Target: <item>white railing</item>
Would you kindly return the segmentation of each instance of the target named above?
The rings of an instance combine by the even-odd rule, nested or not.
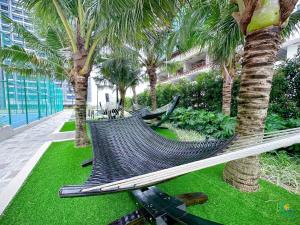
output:
[[[178,61],[180,62],[185,60],[191,57],[200,53],[201,52],[201,48],[195,47],[197,48],[192,48],[192,49],[184,53],[180,54],[176,56],[170,60],[168,61],[173,62],[178,62]]]
[[[210,66],[208,65],[203,65],[205,66],[200,66],[189,71],[187,71],[182,73],[178,73],[174,76],[172,76],[167,79],[160,82],[161,83],[166,83],[170,82],[187,77],[195,75],[198,73],[206,71],[210,69]]]

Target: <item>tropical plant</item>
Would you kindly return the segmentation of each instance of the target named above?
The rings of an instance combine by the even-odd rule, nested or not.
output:
[[[233,5],[228,4],[228,1],[206,0],[201,1],[190,1],[190,7],[188,7],[184,10],[182,18],[179,23],[179,28],[173,37],[171,36],[170,42],[178,45],[182,52],[194,47],[199,47],[202,49],[207,49],[209,55],[213,61],[214,64],[218,65],[222,73],[223,79],[223,89],[222,93],[223,97],[222,102],[223,102],[222,107],[224,113],[230,116],[231,94],[233,82],[236,75],[236,63],[240,60],[236,51],[238,46],[242,44],[244,39],[242,34],[237,24],[231,15],[235,8]]]
[[[229,0],[191,0],[189,6],[184,8],[179,16],[176,31],[170,39],[170,48],[173,49],[175,44],[179,49],[181,51],[186,51],[193,47],[201,47],[202,49],[206,48],[214,63],[218,65],[221,69],[223,78],[222,105],[222,109],[225,114],[230,115],[231,109],[231,95],[233,82],[237,72],[237,63],[239,62],[242,55],[241,50],[238,46],[243,45],[244,41],[244,37],[242,32],[239,28],[239,25],[232,16],[232,13],[237,10],[237,5],[229,4]],[[292,13],[286,27],[283,30],[281,34],[283,38],[288,37],[295,29],[299,27],[300,12],[298,11]]]
[[[44,75],[48,74],[57,79],[66,79],[71,66],[70,62],[61,55],[58,50],[64,47],[64,40],[63,35],[59,30],[55,30],[49,27],[43,30],[42,34],[37,30],[33,33],[29,31],[22,25],[2,15],[1,19],[10,24],[13,32],[18,33],[23,38],[26,43],[27,49],[17,45],[7,46],[4,42],[0,49],[0,56],[1,68],[8,72],[17,72],[22,75],[37,75],[39,74]],[[28,48],[35,49],[35,51],[27,50]]]
[[[243,61],[240,92],[239,91],[237,124],[236,133],[241,136],[262,133],[264,130],[264,125],[268,109],[272,80],[274,71],[273,67],[279,48],[281,41],[280,35],[281,31],[295,7],[297,0],[289,1],[275,1],[271,0],[265,1],[237,1],[238,9],[233,15],[239,25],[241,30],[245,36],[244,56]],[[253,156],[238,160],[227,163],[224,170],[224,179],[233,186],[243,191],[251,192],[259,189],[258,181],[260,172],[258,156]]]
[[[120,92],[121,98],[121,103],[122,105],[121,110],[121,114],[122,118],[124,116],[125,102],[125,98],[127,89],[137,82],[139,78],[140,72],[137,68],[136,63],[130,61],[130,60],[122,58],[110,58],[102,62],[100,69],[101,73],[102,74],[98,77],[97,78],[98,82],[101,82],[101,80],[107,80],[111,83],[117,86]]]
[[[75,106],[76,130],[76,146],[84,146],[90,143],[86,133],[86,117],[87,85],[87,81],[91,71],[96,50],[103,42],[103,25],[103,20],[100,20],[99,11],[99,6],[93,1],[59,1],[55,0],[51,1],[33,1],[22,1],[25,7],[26,7],[34,13],[35,19],[38,19],[54,29],[58,28],[64,32],[66,36],[66,40],[63,52],[65,56],[68,56],[72,64],[72,68],[68,73],[72,84],[74,88],[76,97]]]
[[[170,119],[171,123],[176,127],[183,129],[189,130],[193,130],[197,131],[202,134],[210,137],[219,138],[227,138],[233,135],[234,133],[236,122],[234,118],[225,115],[221,113],[214,113],[203,110],[194,110],[191,108],[186,109],[184,108],[177,108],[174,112]]]
[[[157,76],[157,69],[165,64],[165,52],[164,48],[165,32],[157,32],[156,35],[151,36],[148,38],[141,41],[140,46],[140,51],[141,53],[139,58],[140,58],[141,63],[146,69],[146,74],[148,75],[150,87],[151,104],[152,110],[156,110],[157,106],[157,96],[156,92]],[[149,36],[146,33],[145,36]]]
[[[156,1],[152,0],[148,1],[128,0],[124,1],[90,0],[82,0],[72,1],[64,0],[60,1],[56,0],[21,0],[24,6],[33,12],[35,17],[39,20],[46,26],[56,27],[61,26],[67,38],[65,49],[65,53],[69,55],[73,66],[70,74],[76,95],[76,106],[75,110],[76,118],[76,146],[83,146],[89,143],[86,133],[86,107],[88,79],[93,66],[95,57],[101,47],[105,45],[111,44],[111,42],[118,43],[138,32],[142,28],[156,25],[161,26],[170,13],[176,8],[178,1],[173,1],[169,0],[163,1]]]

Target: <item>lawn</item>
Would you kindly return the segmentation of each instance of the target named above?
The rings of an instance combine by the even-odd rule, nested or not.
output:
[[[65,132],[74,131],[75,129],[75,121],[67,121],[69,122],[65,122],[63,126],[60,130],[60,132]]]
[[[34,169],[31,175],[4,214],[0,219],[0,225],[63,225],[92,224],[105,225],[123,215],[136,209],[136,205],[129,192],[125,192],[89,197],[62,199],[58,197],[58,191],[60,187],[66,184],[79,184],[84,182],[90,173],[91,167],[81,168],[80,164],[82,161],[91,157],[91,147],[78,149],[74,148],[74,143],[70,141],[58,143],[53,143]],[[223,165],[219,165],[211,168],[188,174],[158,185],[161,189],[172,195],[187,192],[191,192],[202,191],[209,195],[209,200],[206,204],[189,207],[188,211],[194,214],[220,223],[236,225],[273,224],[300,224],[300,196],[290,193],[283,189],[265,181],[260,181],[261,187],[260,191],[256,193],[241,193],[222,181],[222,175]],[[168,130],[162,129],[156,131],[174,139],[174,133]],[[295,211],[290,213],[283,211],[283,204],[289,204],[290,208]]]

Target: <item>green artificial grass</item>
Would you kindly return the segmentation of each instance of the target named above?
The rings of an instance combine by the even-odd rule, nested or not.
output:
[[[99,196],[59,199],[58,192],[59,188],[67,184],[81,184],[86,180],[90,173],[92,167],[81,168],[80,165],[82,161],[91,157],[91,147],[76,149],[72,141],[65,142],[53,143],[38,163],[22,188],[3,215],[0,219],[0,225],[69,225],[90,224],[105,225],[114,220],[136,209],[135,202],[129,192],[123,192]],[[224,224],[241,225],[255,225],[260,224],[265,225],[270,224],[274,225],[293,224],[300,224],[300,196],[290,193],[283,189],[265,181],[260,181],[261,188],[259,192],[253,193],[242,193],[233,188],[222,180],[222,175],[223,165],[219,165],[176,178],[158,185],[161,189],[171,195],[175,195],[181,193],[202,191],[209,196],[208,202],[202,205],[193,206],[188,208],[189,212],[202,217],[208,219]],[[159,133],[170,136],[172,132],[165,130],[158,130]],[[283,204],[289,204],[291,212],[284,211]]]
[[[174,140],[178,139],[177,134],[172,131],[168,129],[164,128],[157,127],[153,128],[156,132],[167,138]]]
[[[60,132],[62,132],[75,131],[76,127],[75,125],[75,121],[67,121],[69,122],[65,122],[63,126],[60,130]]]

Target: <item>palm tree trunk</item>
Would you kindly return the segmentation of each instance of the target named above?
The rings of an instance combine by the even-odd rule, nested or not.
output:
[[[75,113],[76,131],[75,138],[76,146],[79,147],[85,146],[89,144],[89,140],[87,136],[86,127],[86,117],[87,97],[87,77],[83,76],[77,75],[76,79],[75,90],[76,99],[75,100]]]
[[[116,97],[117,105],[119,102],[119,88],[117,84],[116,86]]]
[[[231,104],[232,88],[233,80],[231,76],[231,74],[229,74],[228,70],[225,64],[223,64],[222,72],[223,74],[223,81],[222,98],[222,112],[226,115],[230,116],[231,110]]]
[[[138,104],[137,103],[137,100],[136,87],[134,84],[131,88],[132,88],[133,95],[133,99],[134,103]]]
[[[236,133],[240,136],[261,133],[264,131],[264,124],[267,114],[272,80],[274,71],[273,69],[280,43],[280,28],[276,27],[270,27],[247,34],[244,52],[244,59],[241,80],[240,91],[238,101],[238,109]],[[224,180],[242,191],[250,192],[259,190],[258,180],[260,176],[259,161],[258,155],[242,159],[233,161],[226,164],[224,171]]]
[[[75,87],[75,98],[76,96],[75,103],[75,120],[76,124],[75,141],[76,147],[83,147],[89,145],[90,143],[89,139],[87,135],[86,126],[86,118],[87,98],[88,78],[90,74],[90,71],[85,72],[87,73],[82,74],[81,71],[84,65],[87,58],[87,54],[86,54],[85,50],[83,50],[73,55],[74,65],[74,66],[71,73],[72,73],[74,81]]]
[[[153,111],[157,109],[156,88],[157,80],[156,67],[152,66],[148,68],[147,69],[147,73],[149,77],[150,85],[150,89],[151,103],[152,109]]]
[[[124,117],[125,107],[125,102],[126,90],[122,88],[120,88],[121,102],[121,117]]]

